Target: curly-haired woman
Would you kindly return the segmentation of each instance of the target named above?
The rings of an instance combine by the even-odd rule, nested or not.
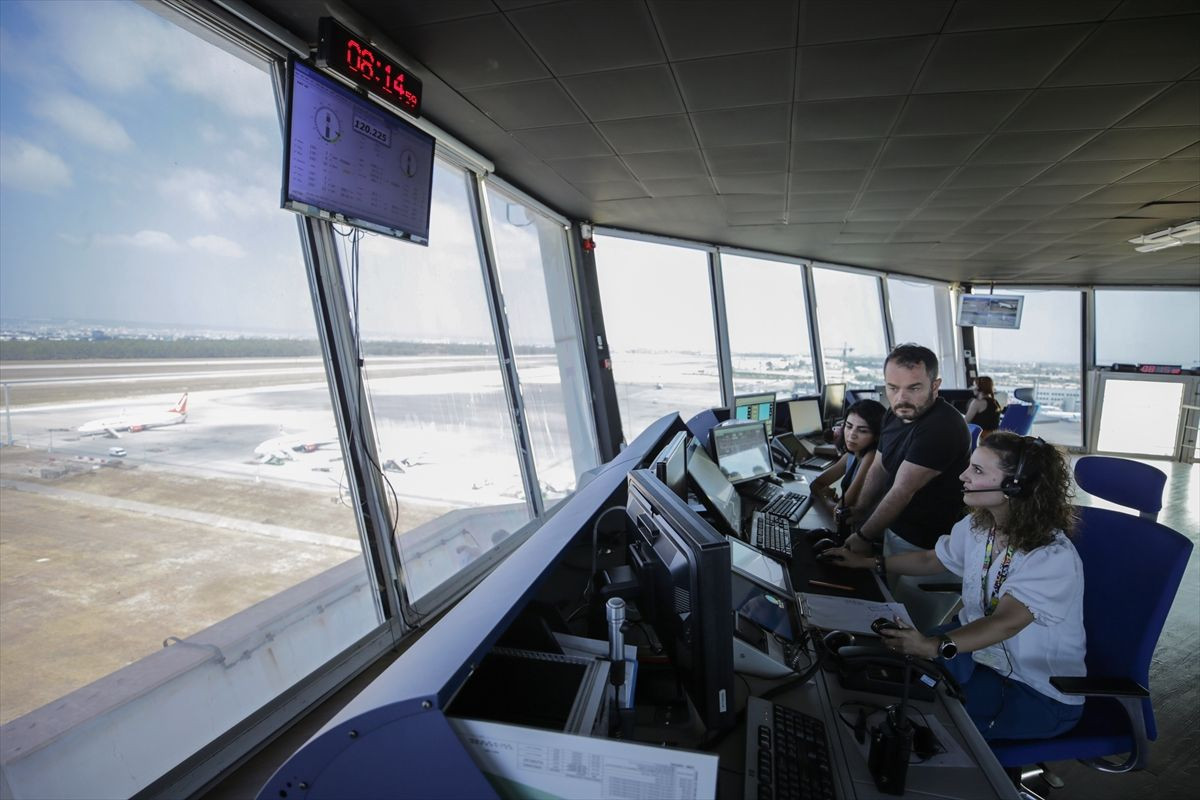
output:
[[[1081,716],[1083,698],[1063,695],[1049,683],[1049,677],[1086,675],[1082,603],[1084,590],[1082,562],[1068,536],[1074,524],[1070,470],[1063,455],[1040,439],[999,431],[978,445],[961,477],[970,514],[938,541],[934,550],[899,554],[882,559],[834,549],[828,552],[847,566],[868,567],[903,575],[930,575],[946,570],[962,576],[963,606],[957,621],[926,634],[908,627],[883,632],[885,645],[897,651],[927,658],[940,657],[965,690],[967,712],[987,739],[1039,738],[1057,735],[1073,727]]]

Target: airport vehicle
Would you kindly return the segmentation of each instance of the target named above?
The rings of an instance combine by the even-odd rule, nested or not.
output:
[[[123,447],[116,446],[108,448],[108,455],[115,457],[123,457],[127,455],[127,450]]]
[[[90,436],[101,435],[119,439],[121,432],[135,433],[154,428],[180,424],[187,420],[187,411],[188,393],[185,391],[175,406],[164,412],[158,413],[143,413],[125,414],[116,418],[95,420],[85,423],[76,429],[80,434]]]

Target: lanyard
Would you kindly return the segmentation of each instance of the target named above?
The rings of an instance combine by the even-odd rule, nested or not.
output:
[[[989,616],[993,613],[999,602],[999,591],[1007,576],[1014,551],[1013,545],[1009,544],[1006,549],[1005,555],[995,579],[990,600],[987,591],[987,576],[992,563],[995,534],[994,526],[989,532],[981,576],[981,590],[984,615]]]

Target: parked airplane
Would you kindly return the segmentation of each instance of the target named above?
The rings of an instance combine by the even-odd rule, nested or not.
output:
[[[300,434],[282,435],[263,442],[255,448],[255,454],[259,463],[277,465],[287,461],[295,460],[295,453],[311,453],[328,446],[336,447],[340,442],[334,433],[318,433],[305,432]]]
[[[113,438],[120,438],[120,431],[139,432],[147,429],[183,423],[186,419],[188,394],[186,390],[175,406],[165,412],[127,415],[122,411],[122,417],[90,421],[78,427],[77,431],[83,435],[103,435]]]

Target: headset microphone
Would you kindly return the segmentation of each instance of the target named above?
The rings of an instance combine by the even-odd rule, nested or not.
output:
[[[981,489],[965,489],[961,490],[963,494],[972,493],[981,493],[990,492],[1003,491],[1002,487],[998,486],[997,487],[993,487]]]

